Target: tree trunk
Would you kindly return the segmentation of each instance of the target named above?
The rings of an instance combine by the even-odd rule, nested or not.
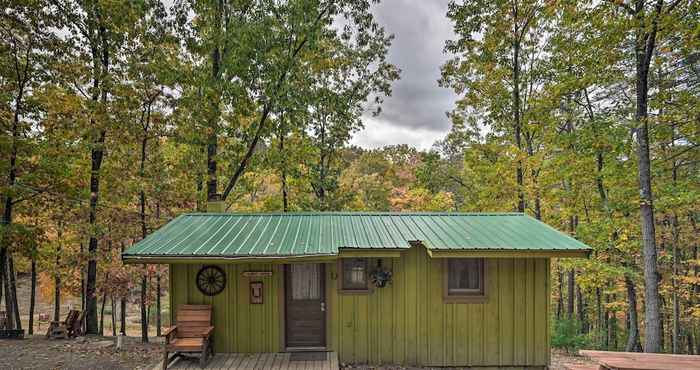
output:
[[[7,253],[5,248],[0,249],[0,281],[3,284],[0,290],[4,290],[5,294],[5,310],[7,317],[7,322],[8,328],[12,329],[14,325],[13,307],[11,299],[6,298],[10,295],[10,288],[9,277],[7,273],[7,259],[6,257]],[[0,299],[2,296],[0,294]]]
[[[218,1],[215,10],[215,23],[213,26],[215,30],[214,36],[216,37],[215,44],[211,53],[211,77],[212,81],[211,85],[214,89],[213,95],[208,100],[211,105],[210,110],[210,115],[207,124],[207,201],[218,200],[217,156],[218,148],[218,121],[220,116],[219,101],[220,94],[218,89],[221,72],[220,68],[222,55],[218,39],[222,32],[222,22],[224,10],[224,5],[222,1]]]
[[[674,213],[671,218],[673,250],[672,267],[672,299],[673,309],[672,338],[671,342],[672,346],[672,353],[676,354],[680,353],[680,342],[681,338],[680,327],[680,303],[678,293],[678,284],[677,280],[679,277],[679,260],[680,258],[678,245],[679,241],[679,227],[677,218]]]
[[[162,327],[161,318],[161,276],[159,271],[156,276],[156,336],[159,337],[161,336],[161,325]]]
[[[595,291],[596,299],[596,323],[594,327],[597,331],[596,338],[599,346],[603,342],[602,338],[603,328],[604,328],[603,321],[602,298],[601,290],[597,286]]]
[[[557,320],[561,320],[562,313],[563,309],[563,287],[564,275],[561,264],[558,267],[558,292],[557,307],[556,316]]]
[[[638,171],[639,181],[641,234],[644,265],[645,297],[645,344],[644,348],[646,352],[660,352],[661,348],[660,313],[659,302],[656,239],[653,201],[649,135],[648,124],[648,83],[649,67],[654,53],[657,25],[659,15],[653,16],[651,28],[646,24],[645,5],[645,0],[635,0],[636,31],[635,50],[636,72],[635,85],[636,95],[635,128],[638,144]],[[659,0],[662,6],[663,1]]]
[[[120,335],[126,336],[126,299],[125,295],[128,293],[122,293],[125,294],[120,297]],[[123,253],[124,249],[124,243],[122,242],[120,246],[121,253]]]
[[[9,283],[9,290],[6,290],[5,297],[7,303],[8,301],[10,306],[13,313],[13,317],[10,317],[8,309],[8,321],[12,326],[14,323],[14,328],[20,330],[22,329],[20,314],[18,303],[18,299],[16,293],[16,282],[13,258],[10,253],[7,253],[6,258],[7,263],[6,272],[6,278]],[[13,324],[11,318],[15,318]]]
[[[573,268],[568,271],[567,288],[567,320],[574,320],[574,313],[575,291],[575,272]]]
[[[281,161],[280,166],[281,189],[282,193],[283,203],[283,212],[288,212],[288,198],[287,177],[286,160],[284,144],[285,137],[283,117],[280,117],[281,123],[279,138],[279,149]]]
[[[144,263],[144,270],[142,275],[141,288],[140,306],[141,312],[141,338],[143,343],[147,343],[149,341],[148,336],[148,324],[146,308],[147,292],[147,267]]]
[[[114,298],[114,294],[110,296],[111,310],[111,320],[112,336],[116,336],[117,335],[116,330],[116,306]]]
[[[15,99],[15,104],[11,130],[11,142],[9,164],[7,182],[5,185],[10,190],[4,192],[4,207],[2,221],[2,226],[8,228],[12,225],[13,208],[14,204],[11,189],[16,185],[17,165],[17,158],[18,150],[17,143],[20,137],[20,111],[22,108],[24,93],[24,82],[20,82],[19,87],[19,91]],[[21,329],[21,325],[15,279],[12,264],[12,252],[8,249],[9,243],[6,232],[0,238],[0,263],[3,267],[0,271],[4,273],[2,281],[4,285],[5,291],[6,312],[9,329]]]
[[[4,250],[0,250],[0,302],[2,302],[5,288],[4,280],[5,282],[4,275],[5,275],[4,268],[4,254],[5,254]],[[7,304],[9,302],[6,302],[6,306]],[[2,308],[1,305],[0,308]]]
[[[583,296],[581,289],[578,284],[576,287],[577,311],[578,315],[578,319],[580,327],[580,333],[584,334],[588,333],[588,324],[586,319],[585,304]]]
[[[86,302],[86,296],[85,298],[86,286],[85,280],[86,274],[86,270],[85,266],[80,265],[81,287],[81,310],[85,312]],[[83,243],[81,243],[80,248],[80,253],[81,257],[84,256],[84,247]]]
[[[57,234],[58,243],[56,253],[55,265],[54,278],[54,310],[53,321],[60,321],[61,291],[61,278],[60,274],[61,268],[60,263],[61,259],[62,247],[61,245],[63,236],[62,233],[62,223],[59,223]]]
[[[612,346],[612,350],[615,351],[619,348],[617,331],[618,327],[618,323],[617,319],[616,312],[612,312],[610,320],[610,343]],[[617,301],[616,294],[612,294],[612,302]]]
[[[32,254],[31,261],[31,281],[30,304],[29,311],[28,332],[29,336],[34,334],[33,326],[34,324],[34,317],[36,298],[36,285],[37,281],[36,262],[36,258]]]
[[[695,354],[695,350],[693,342],[693,336],[690,330],[687,330],[686,333],[687,348],[687,352],[689,355],[693,355]]]
[[[106,290],[103,294],[100,312],[99,331],[100,336],[104,336],[104,317],[105,307],[107,296]]]
[[[633,282],[629,276],[625,275],[625,283],[627,291],[628,301],[629,306],[628,309],[628,319],[629,323],[628,340],[625,349],[626,352],[637,352],[641,350],[641,347],[639,335],[637,312],[637,307],[636,288]]]
[[[601,335],[603,336],[603,347],[606,351],[610,350],[610,332],[611,328],[610,321],[610,312],[607,307],[608,303],[610,303],[610,295],[606,294],[605,297],[605,310],[603,310],[603,331]]]
[[[85,290],[86,332],[90,334],[97,334],[98,328],[96,287],[97,269],[97,255],[98,240],[94,230],[97,230],[97,210],[99,197],[100,173],[104,155],[104,148],[107,129],[103,126],[99,128],[93,117],[91,119],[91,127],[97,131],[97,135],[93,140],[91,151],[90,189],[89,212],[89,220],[90,234],[88,248],[89,255]],[[97,34],[99,41],[94,40],[92,49],[93,67],[93,94],[91,99],[95,102],[100,101],[102,109],[106,108],[108,101],[108,94],[105,82],[109,73],[109,43],[107,39],[107,30],[103,23],[100,12],[99,5],[95,4],[93,11],[98,25]]]
[[[522,148],[522,143],[521,132],[522,128],[521,117],[520,78],[520,45],[518,41],[513,44],[512,69],[512,87],[513,85],[512,97],[513,123],[515,143],[520,151]],[[518,197],[517,212],[525,212],[525,204],[524,183],[523,166],[522,159],[517,159],[516,176],[516,180],[518,188]],[[517,24],[516,27],[514,35],[517,34]]]
[[[122,335],[126,336],[126,300],[124,297],[120,298],[120,335]]]
[[[145,182],[145,167],[148,139],[148,131],[149,119],[148,117],[144,129],[144,136],[141,141],[140,175],[142,183],[142,187],[140,193],[140,222],[142,239],[145,239],[147,235],[147,228],[145,211],[146,209],[146,198],[145,191],[143,187]],[[143,273],[141,283],[141,297],[140,301],[141,319],[141,338],[143,343],[147,343],[149,341],[148,334],[148,327],[146,307],[147,291],[147,279],[148,269],[146,263],[143,266]]]

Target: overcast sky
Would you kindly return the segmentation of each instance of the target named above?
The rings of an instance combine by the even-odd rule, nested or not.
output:
[[[444,41],[453,37],[451,22],[446,17],[448,0],[383,0],[373,11],[379,23],[384,26],[387,32],[395,35],[389,54],[389,60],[402,70],[400,81],[394,82],[392,96],[385,99],[380,116],[374,117],[368,115],[364,118],[365,128],[354,136],[350,143],[367,148],[376,148],[384,145],[407,144],[422,149],[429,149],[434,141],[443,137],[450,130],[450,123],[445,114],[454,105],[455,95],[451,90],[439,87],[437,81],[440,76],[440,67],[447,58],[443,53]]]

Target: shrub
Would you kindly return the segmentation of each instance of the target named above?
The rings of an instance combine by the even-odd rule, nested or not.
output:
[[[553,347],[557,348],[564,349],[569,353],[575,352],[582,348],[590,346],[590,339],[588,335],[580,333],[580,324],[578,320],[570,319],[572,320],[565,319],[563,320],[554,320],[553,331],[551,341]]]

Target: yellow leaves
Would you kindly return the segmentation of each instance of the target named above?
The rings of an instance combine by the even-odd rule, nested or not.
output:
[[[393,190],[390,200],[392,211],[446,211],[453,210],[455,206],[453,194],[448,192],[443,191],[433,194],[425,188],[417,188],[409,190],[404,187]]]

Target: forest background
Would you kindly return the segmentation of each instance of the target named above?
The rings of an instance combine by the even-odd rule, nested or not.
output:
[[[106,303],[126,333],[126,307],[140,306],[142,340],[148,341],[148,326],[161,330],[162,294],[167,288],[167,266],[123,266],[119,253],[180,213],[205,210],[207,200],[224,200],[231,212],[378,211],[525,212],[574,236],[595,249],[588,260],[553,260],[553,344],[561,347],[700,354],[700,3],[690,0],[625,0],[597,1],[477,0],[451,3],[444,20],[453,25],[455,38],[444,42],[449,60],[441,66],[440,85],[456,93],[449,134],[426,151],[402,144],[369,150],[348,144],[363,125],[363,117],[378,113],[401,71],[386,59],[392,38],[372,15],[373,0],[180,0],[166,4],[157,0],[4,0],[0,20],[0,186],[3,212],[0,233],[0,296],[12,327],[34,329],[36,295],[54,303],[53,319],[59,320],[61,298],[81,297],[89,333],[102,333]],[[31,279],[28,322],[22,323],[17,294],[18,275]]]

